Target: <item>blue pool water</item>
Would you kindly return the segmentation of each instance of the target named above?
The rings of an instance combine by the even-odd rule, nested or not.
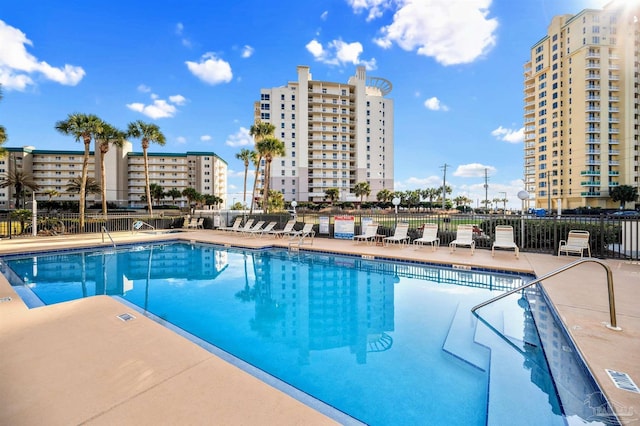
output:
[[[603,402],[548,308],[543,296],[535,288],[482,309],[480,322],[469,312],[472,305],[526,282],[530,277],[414,264],[404,264],[304,251],[292,253],[280,249],[243,251],[235,248],[177,242],[103,250],[60,252],[27,256],[4,257],[0,266],[11,283],[31,304],[52,304],[100,294],[119,296],[145,313],[158,317],[254,366],[362,422],[374,425],[403,424],[481,425],[490,424],[564,424],[567,418],[587,419]]]

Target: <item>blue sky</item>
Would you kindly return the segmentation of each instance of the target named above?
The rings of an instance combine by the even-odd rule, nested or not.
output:
[[[328,0],[312,2],[287,0],[273,2],[240,0],[217,2],[207,0],[138,2],[134,1],[86,1],[4,0],[0,9],[0,81],[5,99],[0,103],[0,123],[7,128],[9,148],[31,145],[39,149],[81,150],[83,145],[54,131],[54,124],[73,112],[92,113],[121,128],[136,119],[157,123],[168,139],[165,147],[151,146],[151,152],[213,151],[229,164],[229,198],[241,198],[244,167],[234,156],[242,147],[253,147],[247,131],[253,120],[253,102],[259,98],[260,88],[281,86],[297,78],[296,66],[308,65],[315,80],[347,82],[357,65],[366,65],[369,75],[390,79],[395,107],[395,190],[436,187],[442,184],[442,166],[447,164],[447,183],[453,187],[453,196],[466,195],[476,203],[484,198],[484,170],[489,173],[489,200],[506,193],[512,207],[520,206],[516,194],[522,187],[522,99],[523,65],[528,58],[530,47],[543,37],[552,16],[603,6],[607,0]],[[140,151],[139,141],[134,141],[134,149]]]

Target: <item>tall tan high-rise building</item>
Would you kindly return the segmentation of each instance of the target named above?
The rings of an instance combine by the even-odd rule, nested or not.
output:
[[[392,87],[388,80],[376,77],[367,77],[365,67],[359,66],[347,83],[330,82],[313,80],[308,66],[297,66],[298,80],[284,86],[261,90],[260,101],[255,101],[254,118],[275,125],[274,136],[284,142],[286,155],[274,159],[271,164],[270,189],[282,192],[286,201],[324,201],[326,189],[337,188],[340,192],[340,201],[359,201],[354,192],[354,186],[361,182],[368,182],[371,194],[363,200],[375,200],[376,194],[383,189],[394,190],[394,160],[394,101],[387,97]]]
[[[640,183],[639,158],[640,91],[640,8],[637,2],[614,0],[600,10],[586,9],[575,15],[556,16],[551,21],[546,36],[531,47],[531,59],[525,64],[524,77],[524,120],[525,130],[524,153],[524,174],[527,192],[535,196],[535,207],[556,209],[559,204],[563,208],[591,207],[614,208],[621,205],[611,199],[610,191],[621,185],[637,187]]]

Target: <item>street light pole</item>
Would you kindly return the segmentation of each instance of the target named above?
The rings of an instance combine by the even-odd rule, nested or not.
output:
[[[525,229],[525,221],[524,217],[525,213],[524,211],[525,207],[525,200],[529,200],[529,194],[526,190],[522,190],[517,193],[518,198],[521,200],[522,207],[521,208],[521,227],[520,231],[521,236],[520,241],[521,249],[523,249],[525,240],[524,241]]]

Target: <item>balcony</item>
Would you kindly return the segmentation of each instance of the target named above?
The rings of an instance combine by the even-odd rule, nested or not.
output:
[[[601,99],[599,95],[590,95],[585,99],[595,101],[599,101]]]
[[[584,176],[598,176],[600,175],[600,171],[588,170],[584,171],[581,171],[580,174]]]
[[[609,161],[608,162],[609,166],[619,166],[620,164],[620,162],[615,160],[611,160]]]
[[[611,85],[608,87],[609,92],[610,91],[619,91],[620,89],[620,87],[619,86]]]
[[[620,150],[611,149],[608,151],[609,155],[618,155],[620,154]]]
[[[580,193],[581,197],[598,197],[600,196],[600,192],[598,191],[591,191],[587,192],[582,192]]]
[[[590,149],[586,151],[587,156],[588,155],[599,155],[601,152],[601,150],[597,149]]]
[[[587,116],[586,118],[586,122],[592,123],[596,123],[600,122],[600,117],[591,116]]]
[[[585,182],[581,182],[581,186],[598,187],[600,186],[601,182],[599,181],[583,181]]]
[[[608,141],[609,145],[618,145],[619,143],[619,139],[611,138]]]
[[[608,131],[609,134],[617,134],[619,133],[619,129],[615,128],[609,128]]]
[[[601,130],[600,127],[590,126],[592,127],[588,127],[586,131],[588,133],[600,133]]]
[[[608,174],[610,176],[619,176],[620,172],[618,171],[614,171],[610,170]]]
[[[609,187],[615,187],[621,185],[619,184],[621,183],[617,182],[610,181],[608,184]]]
[[[600,138],[590,138],[586,140],[586,144],[600,144],[601,140]]]

